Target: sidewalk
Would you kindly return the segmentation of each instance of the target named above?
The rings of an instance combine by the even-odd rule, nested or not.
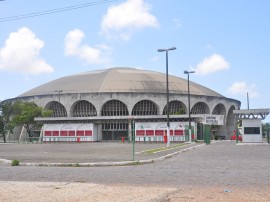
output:
[[[104,166],[125,165],[151,163],[164,160],[182,152],[199,147],[205,144],[187,143],[171,143],[169,148],[165,143],[134,143],[134,151],[132,143],[97,142],[95,143],[63,143],[41,144],[1,144],[0,149],[0,164],[10,165],[12,160],[16,159],[20,161],[20,165],[27,166]]]

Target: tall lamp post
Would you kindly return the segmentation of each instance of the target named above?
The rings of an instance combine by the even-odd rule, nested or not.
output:
[[[166,52],[166,89],[167,105],[167,147],[169,147],[170,143],[170,130],[169,113],[169,90],[168,73],[168,51],[174,50],[177,48],[175,47],[170,47],[172,48],[164,49],[159,49],[156,51],[161,52]]]
[[[58,92],[58,98],[60,104],[60,93],[64,90],[55,90],[55,92]]]
[[[194,73],[196,72],[194,71],[183,71],[185,72],[183,73],[188,75],[188,108],[189,122],[189,142],[191,142],[191,124],[190,109],[190,91],[189,78],[189,74]]]

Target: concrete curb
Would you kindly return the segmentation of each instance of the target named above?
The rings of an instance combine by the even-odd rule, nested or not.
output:
[[[270,144],[266,143],[238,143],[235,145],[242,146],[246,145],[249,146],[270,146]]]
[[[6,164],[12,165],[11,164],[11,162],[13,161],[5,159],[0,159],[0,163],[7,165]]]
[[[190,150],[195,149],[202,146],[205,146],[205,144],[202,144],[187,148],[186,148],[176,152],[162,156],[157,158],[144,160],[132,161],[113,162],[109,162],[89,163],[49,163],[45,162],[37,163],[21,163],[18,165],[23,166],[35,166],[54,167],[96,167],[115,166],[126,166],[139,165],[153,163],[164,161],[165,159],[172,158],[172,157],[181,153],[186,152]],[[12,161],[8,160],[2,159],[5,163],[10,165]],[[0,161],[1,162],[1,158]]]

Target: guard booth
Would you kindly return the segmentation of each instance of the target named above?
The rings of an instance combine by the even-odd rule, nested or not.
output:
[[[238,120],[242,120],[242,129],[243,127],[242,134],[242,142],[245,143],[262,143],[262,126],[261,121],[264,120],[269,113],[270,111],[270,109],[249,109],[245,110],[234,110],[233,112],[236,116]]]

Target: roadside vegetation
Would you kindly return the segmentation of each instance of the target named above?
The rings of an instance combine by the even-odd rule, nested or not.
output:
[[[152,154],[160,152],[169,150],[174,149],[185,146],[186,145],[188,144],[186,143],[180,143],[182,144],[177,144],[169,147],[165,147],[157,148],[149,150],[144,151],[143,153],[148,154]]]
[[[33,130],[41,128],[41,124],[34,120],[37,117],[49,117],[53,113],[52,110],[46,110],[41,107],[38,107],[35,103],[31,102],[27,102],[17,101],[13,103],[6,101],[2,102],[0,102],[0,137],[2,137],[4,142],[6,142],[6,137],[8,133],[12,133],[14,128],[18,126],[19,127],[23,127],[25,128],[30,142],[32,141],[33,135]]]
[[[15,159],[13,161],[12,159],[11,166],[19,166],[20,162],[19,164],[19,160]]]

